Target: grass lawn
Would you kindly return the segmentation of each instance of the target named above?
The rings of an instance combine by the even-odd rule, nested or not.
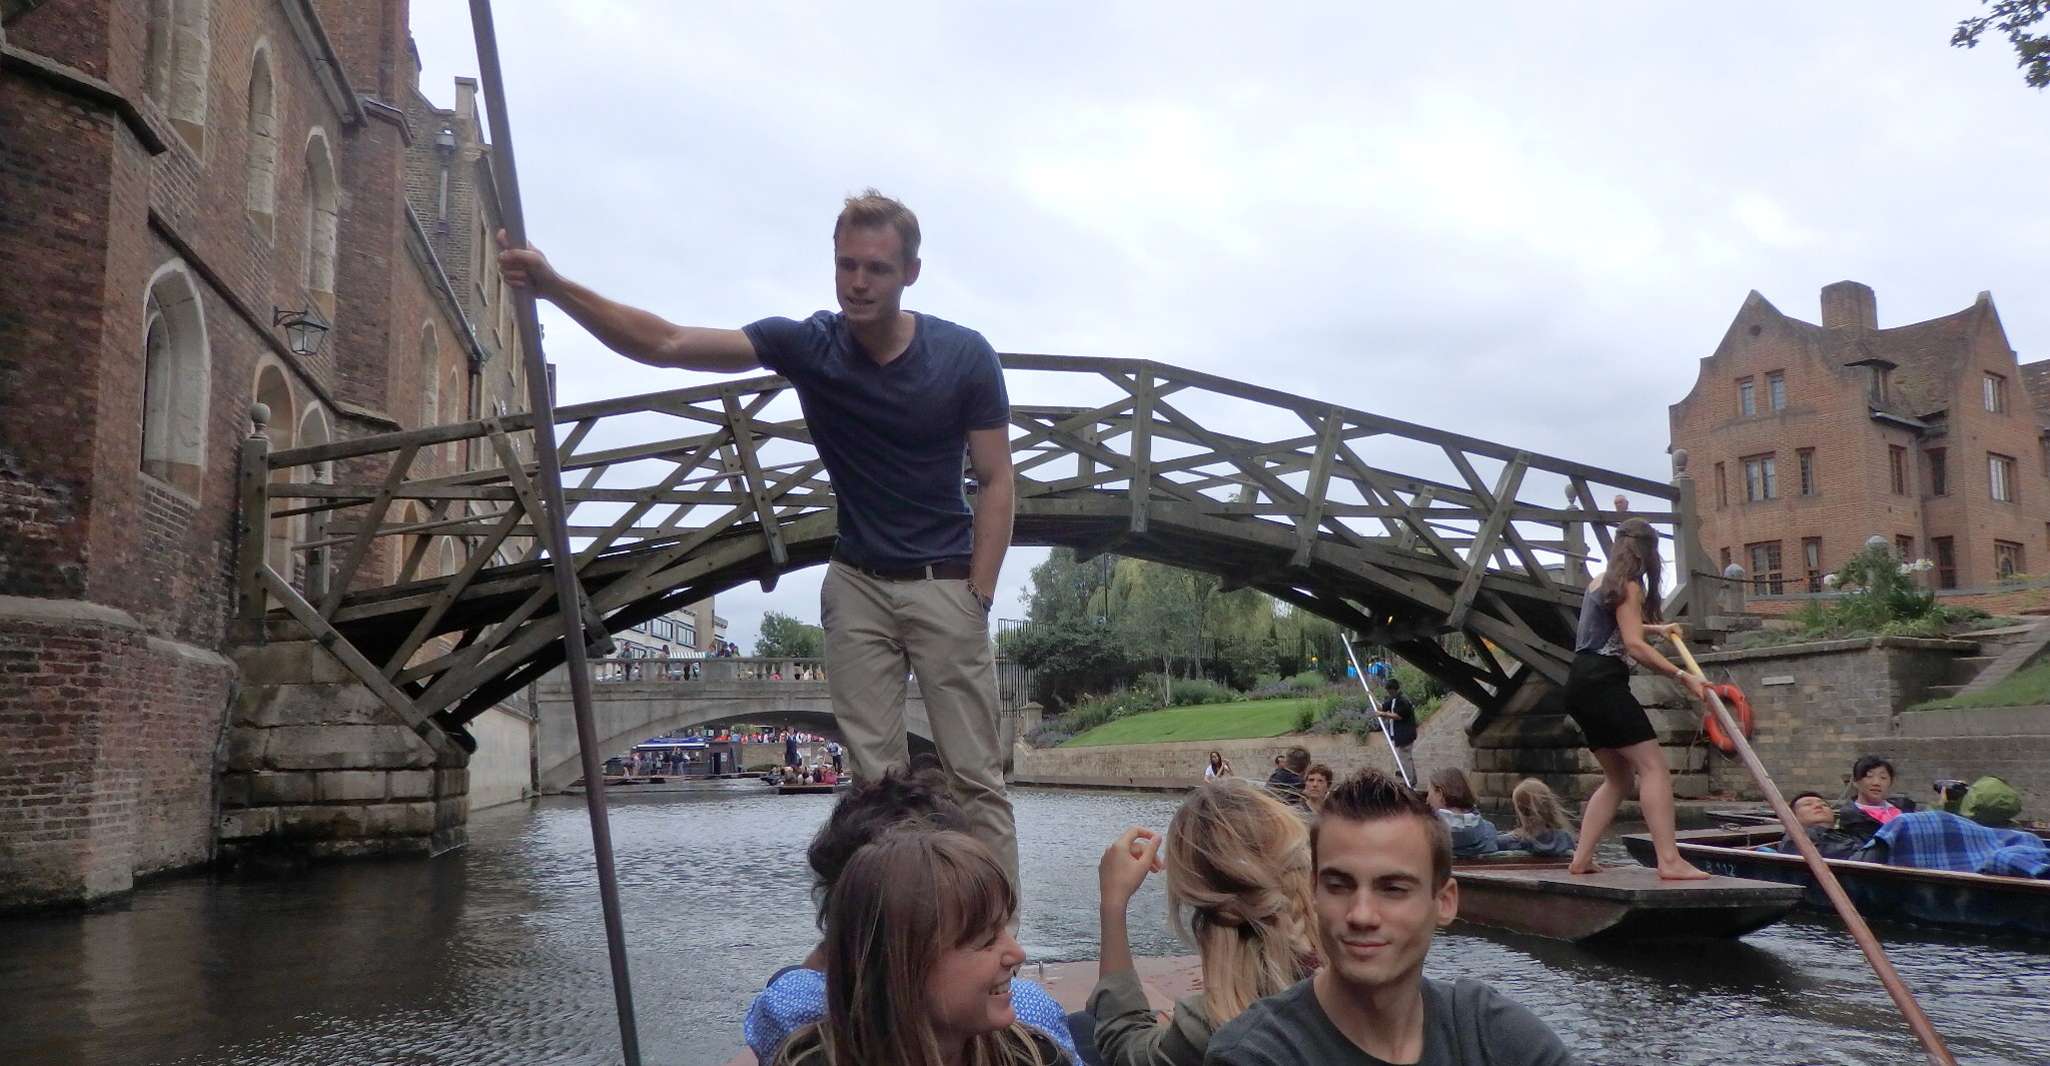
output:
[[[1913,711],[1991,707],[2028,706],[2050,704],[2050,659],[2026,667],[1982,692],[1921,703],[1909,708]]]
[[[1272,737],[1293,731],[1300,710],[1318,705],[1319,698],[1292,698],[1178,707],[1134,715],[1099,726],[1065,742],[1061,747],[1067,747]]]

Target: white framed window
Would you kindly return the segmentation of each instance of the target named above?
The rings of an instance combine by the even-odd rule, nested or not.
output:
[[[2015,460],[2011,457],[1989,453],[1989,483],[1991,498],[1998,502],[2016,502],[2018,488],[2015,476]]]

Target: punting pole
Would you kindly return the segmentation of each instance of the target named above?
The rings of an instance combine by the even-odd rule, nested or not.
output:
[[[1369,701],[1370,710],[1378,716],[1380,705],[1373,693],[1368,679],[1355,654],[1350,637],[1341,636],[1356,677],[1361,685]],[[1376,724],[1387,743],[1398,772],[1405,785],[1414,790],[1415,786],[1388,729],[1386,720],[1378,719]]]
[[[624,1063],[639,1066],[641,1061],[605,795],[594,722],[580,589],[570,546],[554,416],[535,300],[530,289],[513,289],[519,336],[524,351],[540,493],[546,514],[535,517],[551,561],[557,613],[562,620],[566,670],[570,681]],[[511,132],[490,0],[469,0],[491,135],[494,179],[500,194],[501,220],[513,247],[527,246]]]
[[[1913,995],[1890,962],[1884,950],[1793,813],[1719,696],[1711,688],[1708,693],[1708,708],[1735,745],[1739,757],[1780,820],[1816,880],[1923,1047],[1933,1066],[1956,1066],[1956,1061]],[[1692,674],[1706,682],[1706,676],[1677,630],[1669,628],[1666,633]]]

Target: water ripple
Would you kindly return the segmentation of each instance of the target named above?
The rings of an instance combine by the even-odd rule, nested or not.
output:
[[[362,863],[319,868],[299,880],[261,884],[185,880],[146,888],[112,912],[11,921],[0,927],[0,1061],[31,1063],[317,1066],[535,1063],[602,1064],[617,1061],[617,1036],[583,803],[551,800],[477,814],[467,850],[430,863]],[[1436,942],[1428,969],[1435,977],[1479,976],[1532,1008],[1593,1064],[1887,1064],[1922,1059],[1852,942],[1836,928],[1804,918],[1727,945],[1586,948],[1456,926]],[[801,958],[815,938],[803,848],[829,808],[831,797],[776,797],[748,783],[720,792],[619,798],[610,809],[642,1042],[649,1063],[716,1066],[735,1052],[745,1003],[771,970]],[[2050,1060],[2050,968],[2043,954],[1950,937],[1886,932],[1893,959],[1964,1063],[2040,1066]],[[1019,937],[1040,960],[1095,957],[1095,864],[1104,844],[1129,823],[1164,829],[1176,803],[1172,797],[1023,789],[1016,794],[1026,895]],[[1134,947],[1145,955],[1184,952],[1169,929],[1157,878],[1134,900]]]

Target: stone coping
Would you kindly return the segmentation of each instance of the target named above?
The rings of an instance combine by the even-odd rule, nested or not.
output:
[[[2050,735],[2050,705],[2015,705],[1962,708],[1939,708],[1905,711],[1896,716],[1894,737],[1927,739],[1952,739],[1995,736],[2035,736]]]
[[[1721,663],[1857,651],[1883,647],[1905,650],[1940,651],[1959,653],[1976,651],[1980,647],[1978,641],[1943,638],[1922,638],[1895,636],[1874,636],[1814,641],[1755,648],[1709,652],[1697,655],[1698,661]]]

